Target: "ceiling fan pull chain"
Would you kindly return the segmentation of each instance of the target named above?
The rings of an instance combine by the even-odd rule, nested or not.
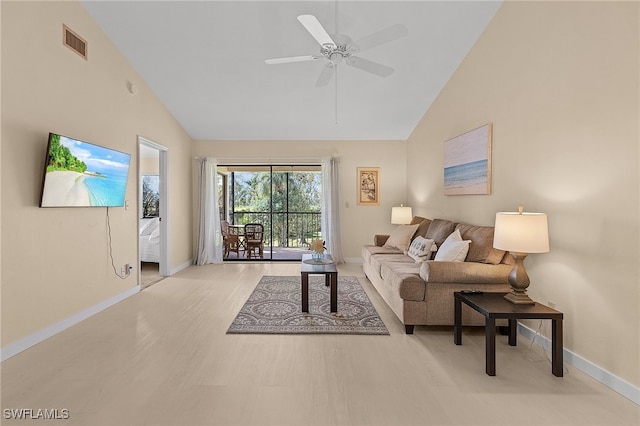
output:
[[[335,75],[335,95],[334,99],[335,105],[335,124],[338,125],[338,78],[339,70],[336,64]],[[338,0],[335,0],[335,5],[334,9],[335,17],[335,34],[337,38],[339,31],[338,8]]]
[[[334,11],[335,15],[335,33],[336,37],[339,33],[338,16],[338,0],[336,0],[335,3]]]
[[[336,65],[335,76],[336,76],[335,83],[335,123],[337,126],[338,122],[338,77],[339,71],[337,66]]]

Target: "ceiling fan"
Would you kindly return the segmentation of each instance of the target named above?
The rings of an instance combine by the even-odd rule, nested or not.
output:
[[[315,16],[306,14],[296,17],[299,21],[321,46],[319,54],[289,57],[266,59],[266,64],[279,64],[295,62],[311,61],[324,59],[326,63],[317,80],[316,86],[325,86],[332,78],[338,65],[343,62],[347,65],[373,74],[382,77],[389,77],[395,70],[387,66],[355,55],[363,51],[408,35],[408,31],[404,25],[397,24],[372,34],[354,42],[350,37],[340,34],[330,36]]]

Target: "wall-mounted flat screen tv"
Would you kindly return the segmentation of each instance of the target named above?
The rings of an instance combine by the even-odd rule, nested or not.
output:
[[[124,205],[130,161],[130,154],[103,147],[50,132],[45,165],[44,180],[40,207],[119,207]]]

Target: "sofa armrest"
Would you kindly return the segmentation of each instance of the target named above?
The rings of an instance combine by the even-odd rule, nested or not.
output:
[[[495,284],[508,283],[508,277],[513,267],[509,265],[502,264],[496,265],[473,262],[453,262],[431,261],[426,261],[421,265],[420,276],[425,282],[452,283],[485,284]]]
[[[388,239],[390,235],[374,235],[374,245],[380,247],[382,247]]]

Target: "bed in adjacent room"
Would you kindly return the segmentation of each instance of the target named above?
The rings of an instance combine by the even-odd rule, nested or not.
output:
[[[159,226],[160,222],[159,218],[145,218],[141,220],[139,240],[140,257],[140,261],[147,262],[159,263],[160,233],[160,228]]]

